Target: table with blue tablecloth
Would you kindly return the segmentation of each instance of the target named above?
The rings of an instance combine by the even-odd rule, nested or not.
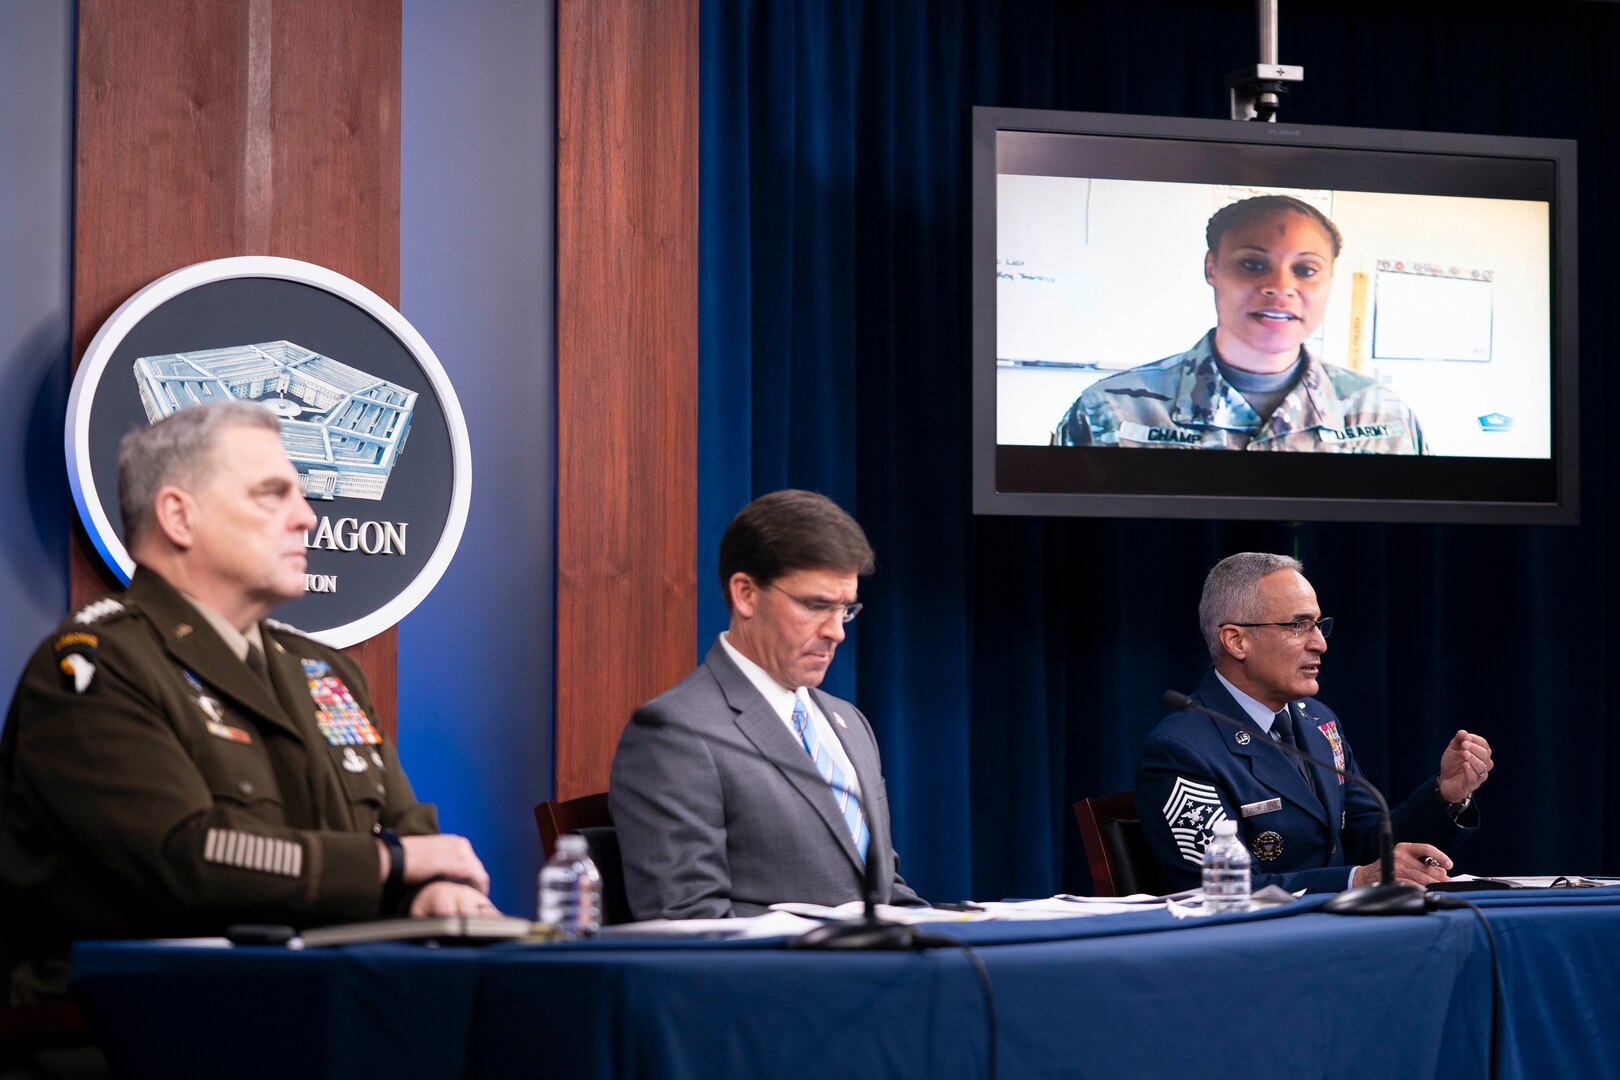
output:
[[[141,942],[85,942],[72,951],[73,987],[116,1068],[131,1075],[402,1077],[496,1076],[698,1078],[896,1077],[967,1078],[987,1076],[987,1026],[981,985],[965,952],[807,953],[768,943],[619,938],[576,943],[430,947],[402,942],[299,951],[269,947],[210,948]],[[1503,995],[1495,1011],[1486,931],[1467,910],[1412,917],[1345,917],[1319,913],[1321,897],[1246,915],[1180,920],[1163,911],[1039,922],[930,926],[977,951],[994,991],[998,1077],[1482,1077],[1488,1075],[1494,1014],[1502,1076],[1613,1075],[1620,1056],[1620,894],[1613,888],[1473,893],[1490,924],[1500,958]]]

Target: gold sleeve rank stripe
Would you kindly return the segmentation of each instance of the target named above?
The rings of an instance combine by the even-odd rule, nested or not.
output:
[[[248,833],[236,830],[211,828],[206,834],[204,860],[212,863],[296,878],[301,874],[303,853],[302,846],[295,842]]]

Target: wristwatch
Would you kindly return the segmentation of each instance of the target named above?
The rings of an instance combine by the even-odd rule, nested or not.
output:
[[[1451,802],[1446,800],[1440,789],[1438,776],[1435,781],[1434,790],[1435,795],[1445,806],[1449,814],[1454,821],[1460,817],[1472,805],[1472,794],[1467,795],[1461,802]]]
[[[394,829],[375,826],[373,830],[375,836],[387,847],[390,857],[390,868],[383,886],[383,896],[388,897],[395,895],[403,881],[405,870],[405,850],[398,834]]]

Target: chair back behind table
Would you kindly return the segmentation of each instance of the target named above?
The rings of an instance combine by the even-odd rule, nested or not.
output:
[[[619,844],[609,809],[607,792],[600,792],[569,800],[548,800],[534,806],[534,814],[541,838],[543,858],[549,860],[555,852],[557,839],[566,833],[577,833],[585,838],[590,856],[602,877],[602,925],[617,925],[633,921],[625,889]]]
[[[1098,896],[1121,896],[1136,893],[1164,895],[1167,885],[1148,844],[1136,811],[1134,789],[1080,800],[1073,807],[1092,877],[1094,894]]]

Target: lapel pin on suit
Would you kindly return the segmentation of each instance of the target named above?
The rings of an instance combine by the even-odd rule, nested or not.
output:
[[[834,711],[833,716],[834,722],[841,728],[847,729],[847,725],[845,721],[838,712]]]

